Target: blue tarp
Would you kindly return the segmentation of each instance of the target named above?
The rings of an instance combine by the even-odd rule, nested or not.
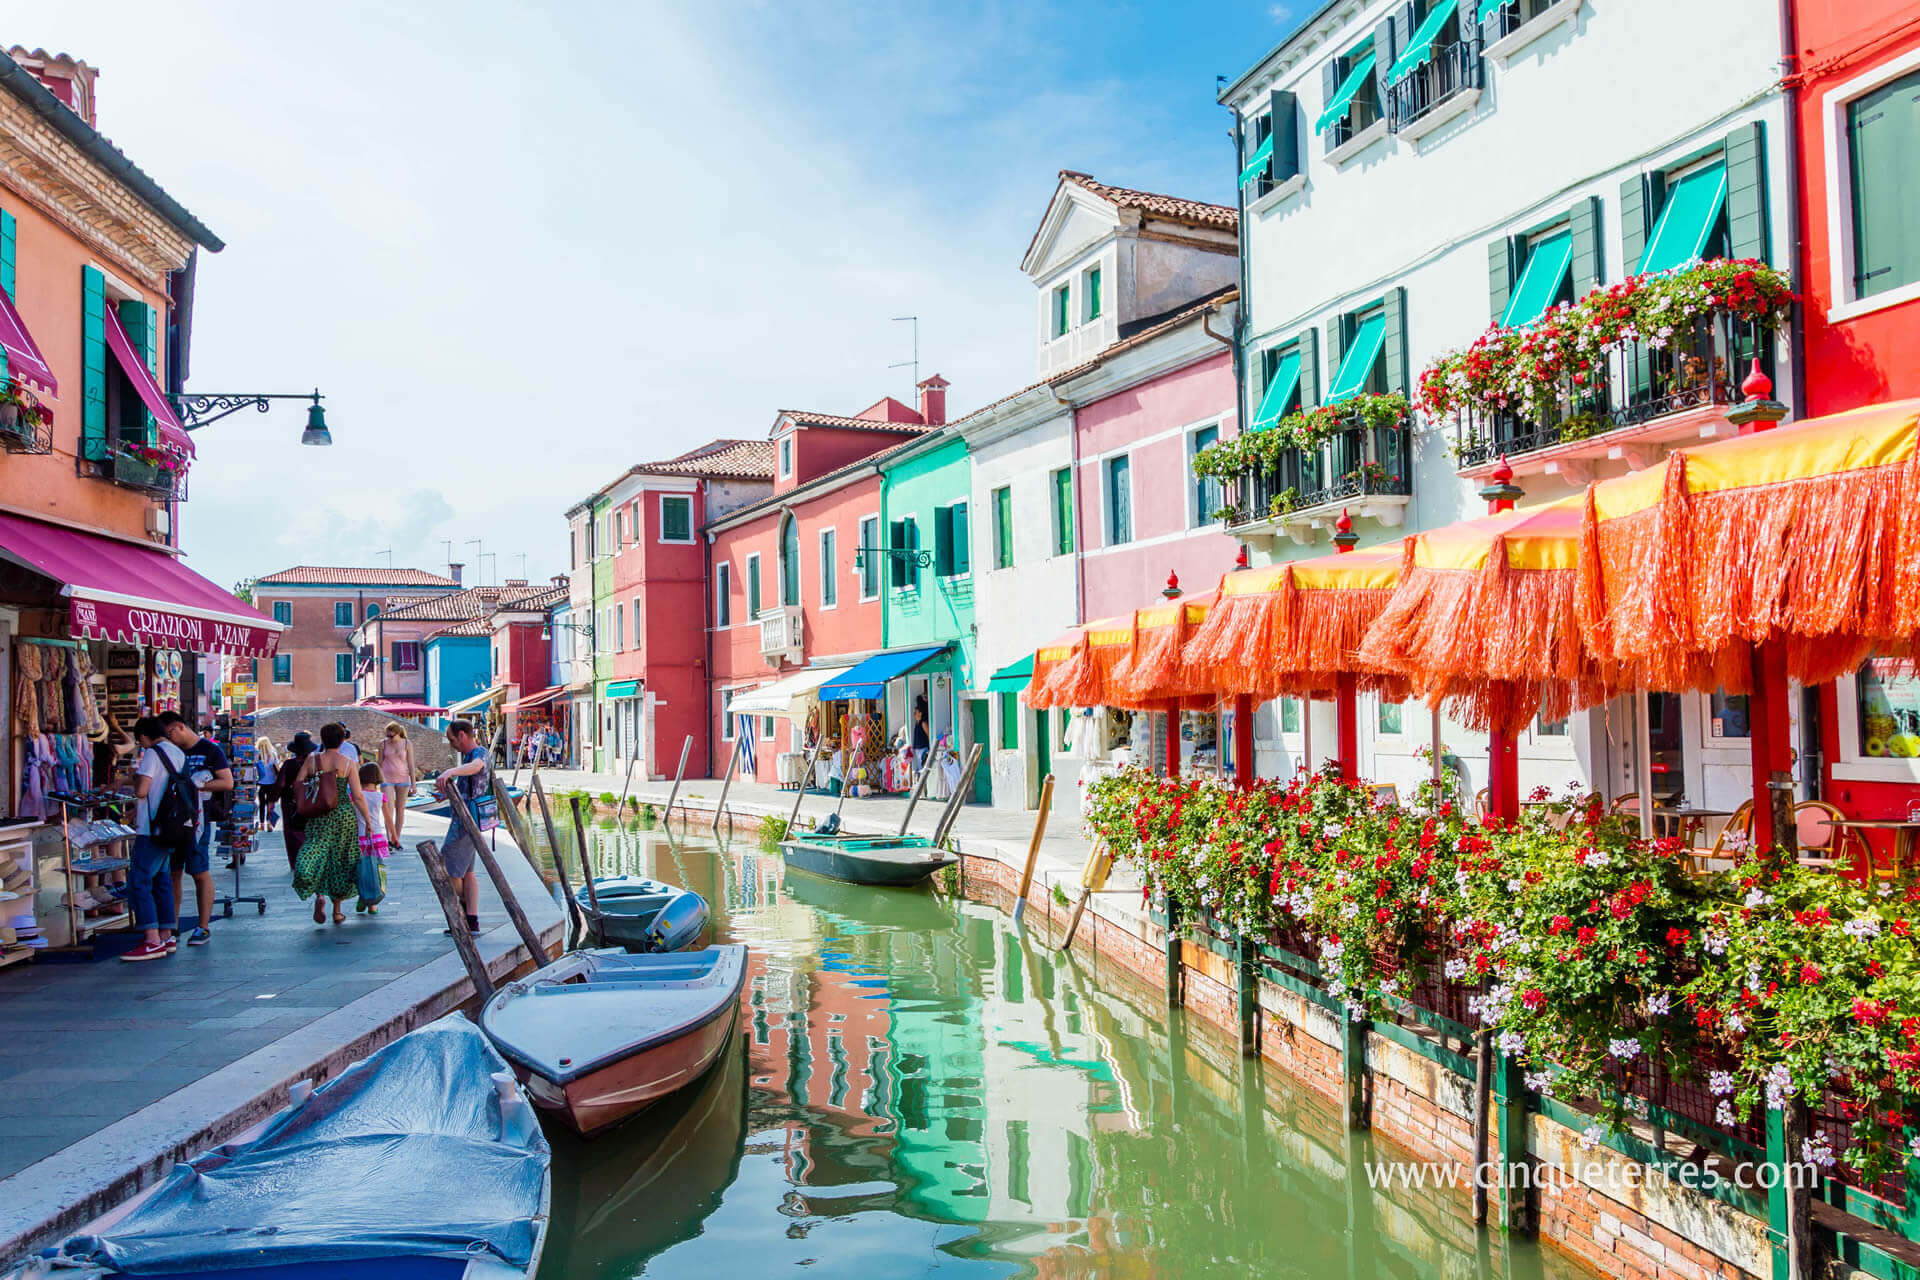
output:
[[[937,645],[889,651],[875,655],[849,669],[833,680],[821,686],[817,694],[819,701],[841,701],[850,699],[877,700],[884,697],[885,686],[889,681],[907,674],[933,658],[947,652],[948,645]]]
[[[510,1070],[476,1025],[454,1014],[393,1043],[314,1092],[305,1102],[274,1117],[258,1138],[219,1148],[174,1169],[147,1200],[103,1235],[74,1237],[62,1252],[110,1270],[179,1273],[407,1257],[465,1257],[486,1252],[519,1269],[532,1263],[546,1209],[549,1150],[529,1106],[506,1121],[491,1075]]]

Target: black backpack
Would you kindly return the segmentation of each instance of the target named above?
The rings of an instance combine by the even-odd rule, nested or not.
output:
[[[156,843],[171,850],[192,850],[197,837],[198,795],[187,779],[175,769],[165,753],[156,745],[155,750],[167,772],[168,777],[149,824],[149,836]]]

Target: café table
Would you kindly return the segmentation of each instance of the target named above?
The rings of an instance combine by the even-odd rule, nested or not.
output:
[[[1733,817],[1738,811],[1686,806],[1666,806],[1656,804],[1651,812],[1657,830],[1661,829],[1663,824],[1671,824],[1666,830],[1667,834],[1687,835],[1687,823],[1696,822],[1703,835],[1706,822],[1713,819],[1724,819]]]
[[[1824,820],[1824,824],[1839,833],[1849,830],[1859,832],[1884,831],[1893,833],[1894,849],[1893,866],[1890,878],[1898,879],[1909,873],[1913,864],[1916,842],[1920,837],[1920,821],[1908,819],[1837,819],[1829,818]],[[1874,872],[1877,877],[1883,874],[1875,863]]]

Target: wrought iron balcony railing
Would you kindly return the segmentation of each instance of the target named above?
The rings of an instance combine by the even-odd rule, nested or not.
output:
[[[1280,453],[1270,465],[1255,464],[1223,479],[1224,518],[1230,529],[1266,522],[1286,523],[1292,518],[1309,519],[1316,511],[1359,498],[1378,496],[1403,497],[1411,495],[1411,461],[1408,432],[1404,425],[1377,427],[1358,426],[1336,433],[1313,450],[1290,449]]]
[[[1484,77],[1481,45],[1477,36],[1470,36],[1438,49],[1423,63],[1390,88],[1387,97],[1387,111],[1390,131],[1398,133],[1417,123],[1460,94],[1484,87]]]

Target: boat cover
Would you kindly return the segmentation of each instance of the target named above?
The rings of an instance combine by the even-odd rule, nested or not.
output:
[[[506,1120],[491,1075],[510,1069],[477,1027],[456,1013],[402,1037],[271,1119],[257,1138],[216,1149],[174,1169],[145,1202],[102,1234],[75,1236],[62,1252],[104,1268],[145,1273],[200,1271],[398,1257],[486,1255],[523,1271],[532,1262],[546,1200],[549,1151],[529,1108]]]

